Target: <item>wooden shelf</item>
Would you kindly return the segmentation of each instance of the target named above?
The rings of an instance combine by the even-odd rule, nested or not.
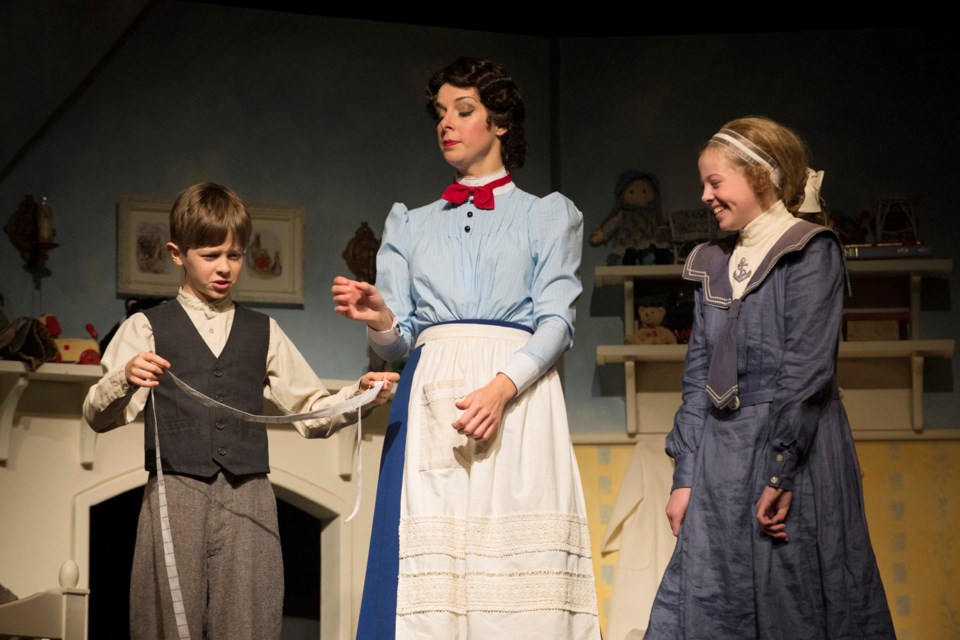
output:
[[[947,278],[952,271],[952,259],[922,258],[904,258],[883,260],[849,260],[846,265],[852,279],[902,278],[906,281],[909,297],[909,307],[852,309],[851,312],[880,311],[909,312],[909,339],[897,341],[841,342],[839,352],[840,360],[903,359],[909,361],[910,377],[908,400],[911,433],[919,435],[923,432],[923,364],[925,358],[952,358],[955,350],[954,340],[920,340],[920,313],[921,283],[924,278]],[[602,365],[621,363],[624,368],[627,435],[632,436],[640,433],[637,397],[638,366],[684,362],[686,345],[639,345],[617,344],[597,346],[597,364]],[[635,281],[679,281],[682,273],[682,265],[640,265],[636,266],[601,266],[595,268],[595,287],[623,286],[624,339],[635,331]]]
[[[948,359],[953,356],[955,347],[954,340],[904,340],[898,341],[840,342],[839,359],[898,358],[907,358],[917,354],[923,357],[938,357]],[[597,364],[602,365],[629,361],[638,362],[682,362],[686,355],[686,345],[598,345],[597,350]]]
[[[914,274],[924,278],[947,278],[952,270],[952,260],[931,258],[905,258],[901,259],[873,260],[847,260],[847,267],[851,276],[869,276],[884,277],[903,276]],[[601,266],[595,268],[595,287],[599,287],[623,284],[625,280],[675,280],[680,278],[682,273],[682,264],[669,265]]]
[[[14,422],[14,418],[20,399],[30,384],[35,381],[68,383],[78,385],[81,397],[103,375],[100,365],[88,365],[53,363],[45,363],[34,371],[30,371],[24,363],[19,361],[0,360],[0,465],[5,465],[9,457],[9,446]],[[80,462],[86,468],[92,468],[97,435],[80,416]],[[80,413],[79,406],[76,412]]]

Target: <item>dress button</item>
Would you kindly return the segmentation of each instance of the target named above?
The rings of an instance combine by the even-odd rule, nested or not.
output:
[[[223,373],[224,372],[220,369],[218,368],[213,370],[213,375],[216,377],[222,377]]]
[[[472,228],[468,225],[464,227],[465,232],[469,233],[471,229]]]
[[[222,447],[218,448],[218,454],[222,456],[228,455],[227,454],[227,450],[225,447]]]
[[[219,430],[223,430],[225,426],[225,424],[223,420],[217,420],[216,423],[216,428]]]
[[[470,211],[466,213],[468,218],[472,218],[474,214],[472,213],[474,212]]]

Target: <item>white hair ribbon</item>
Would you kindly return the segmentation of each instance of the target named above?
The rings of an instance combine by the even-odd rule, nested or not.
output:
[[[813,213],[821,211],[820,197],[819,194],[824,175],[824,171],[815,171],[808,167],[807,170],[807,180],[804,189],[804,200],[799,209],[799,212],[806,213]]]

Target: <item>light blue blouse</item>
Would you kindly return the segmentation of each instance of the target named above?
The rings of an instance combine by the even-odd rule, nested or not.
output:
[[[556,192],[541,199],[515,188],[496,197],[494,210],[478,210],[470,200],[458,206],[442,200],[410,211],[400,202],[394,205],[386,221],[382,244],[377,257],[378,287],[397,319],[399,332],[390,345],[371,339],[371,346],[382,357],[392,362],[406,356],[421,330],[439,322],[482,319],[518,323],[535,331],[532,337],[503,370],[516,384],[519,392],[548,370],[572,344],[576,302],[582,290],[579,277],[582,242],[582,214],[569,199]],[[536,369],[533,377],[522,373]]]

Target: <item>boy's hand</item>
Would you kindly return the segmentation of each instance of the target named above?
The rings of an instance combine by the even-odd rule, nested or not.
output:
[[[393,316],[380,293],[374,285],[349,279],[338,275],[334,280],[332,291],[335,304],[335,312],[350,319],[366,322],[370,328],[379,331],[385,331],[393,325]]]
[[[377,405],[382,405],[388,400],[391,394],[392,385],[399,380],[399,374],[392,372],[368,372],[361,377],[359,385],[361,391],[365,391],[373,387],[376,381],[384,380],[384,384],[373,403]]]
[[[159,385],[159,377],[163,375],[164,371],[170,367],[170,363],[155,353],[143,352],[137,355],[128,362],[124,369],[126,380],[132,385],[142,387],[154,387]]]

